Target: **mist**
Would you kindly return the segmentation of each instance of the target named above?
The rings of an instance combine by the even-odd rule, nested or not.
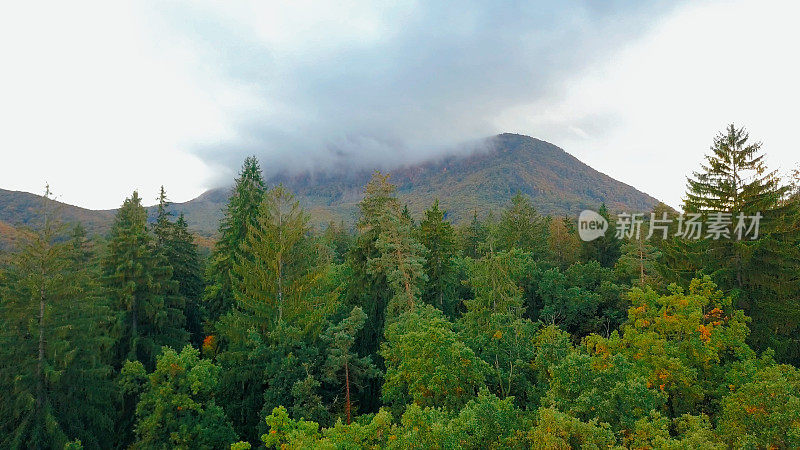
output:
[[[523,2],[492,6],[479,2],[440,4],[421,3],[384,6],[347,4],[337,7],[313,3],[284,6],[252,4],[235,9],[189,3],[158,5],[156,17],[170,42],[182,43],[184,51],[193,53],[193,70],[224,108],[226,135],[219,140],[191,144],[190,151],[212,166],[220,167],[212,184],[226,183],[246,155],[257,155],[267,175],[279,171],[324,171],[341,168],[390,168],[466,148],[473,150],[480,139],[505,131],[496,119],[505,112],[559,94],[565,81],[603,59],[650,28],[671,6],[663,3],[619,2],[600,5],[588,1],[543,5]]]

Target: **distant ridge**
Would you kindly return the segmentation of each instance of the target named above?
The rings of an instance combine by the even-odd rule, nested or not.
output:
[[[530,196],[535,207],[543,214],[577,216],[582,209],[595,208],[603,202],[613,211],[647,212],[659,202],[655,198],[592,168],[553,144],[523,135],[505,133],[486,139],[480,149],[469,153],[456,153],[392,170],[390,180],[398,186],[398,194],[417,218],[437,198],[451,221],[458,223],[469,219],[476,210],[481,216],[501,210],[516,192]],[[322,173],[279,174],[266,180],[271,185],[281,183],[293,192],[311,216],[316,226],[333,220],[353,223],[357,216],[357,204],[363,193],[363,188],[372,174],[371,170]],[[185,213],[191,229],[202,236],[214,236],[229,194],[229,187],[209,190],[193,200],[172,204],[173,213]],[[13,225],[27,224],[34,216],[41,198],[32,194],[0,190],[0,220]],[[81,221],[90,233],[104,233],[110,227],[114,210],[95,211],[67,205],[62,209],[65,221]]]

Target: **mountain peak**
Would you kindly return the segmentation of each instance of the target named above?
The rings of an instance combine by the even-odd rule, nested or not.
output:
[[[535,207],[543,214],[577,216],[581,210],[595,208],[604,202],[611,210],[644,212],[652,209],[658,200],[590,167],[555,145],[529,136],[511,133],[502,133],[457,152],[391,170],[391,182],[397,185],[400,198],[418,218],[437,198],[452,222],[467,221],[475,210],[481,215],[500,211],[515,193],[519,193],[530,196]],[[357,205],[363,195],[363,189],[374,170],[364,170],[323,173],[278,174],[266,180],[271,186],[281,183],[293,192],[312,217],[313,224],[321,225],[332,220],[353,223],[358,215]],[[206,192],[194,200],[171,205],[173,212],[185,214],[191,228],[203,235],[210,236],[215,233],[230,192],[230,188],[218,188]],[[31,194],[0,190],[0,220],[15,225],[28,223],[35,212],[34,206],[40,197]],[[65,220],[84,222],[90,231],[101,232],[111,225],[112,211],[93,211],[66,205]]]

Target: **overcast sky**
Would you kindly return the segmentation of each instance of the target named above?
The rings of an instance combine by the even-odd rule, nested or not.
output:
[[[47,181],[62,201],[90,208],[116,208],[135,188],[151,204],[162,183],[173,201],[185,201],[214,186],[230,182],[246,154],[257,154],[267,172],[280,168],[321,169],[335,165],[382,167],[421,160],[469,141],[502,132],[517,132],[553,142],[593,167],[677,207],[685,188],[685,176],[698,167],[715,134],[731,122],[747,126],[753,138],[763,141],[771,167],[787,171],[800,161],[796,135],[800,87],[798,7],[795,2],[744,1],[668,2],[578,2],[450,2],[218,2],[4,2],[0,10],[0,188],[40,193]]]

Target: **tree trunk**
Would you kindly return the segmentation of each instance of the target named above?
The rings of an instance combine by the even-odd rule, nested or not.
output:
[[[40,412],[44,403],[45,391],[43,370],[45,355],[44,319],[45,307],[45,297],[44,286],[40,286],[40,296],[38,322],[39,331],[38,342],[37,382],[37,388],[36,407]]]
[[[138,330],[137,331],[138,325],[137,302],[136,304],[135,298],[131,308],[131,333],[130,340],[129,353],[128,357],[130,360],[134,360],[138,359],[136,353],[136,346]]]
[[[278,322],[280,323],[282,319],[283,307],[283,257],[282,222],[282,214],[279,208],[278,213],[278,239],[280,247],[280,252],[278,258],[278,277],[277,281],[278,313]]]

